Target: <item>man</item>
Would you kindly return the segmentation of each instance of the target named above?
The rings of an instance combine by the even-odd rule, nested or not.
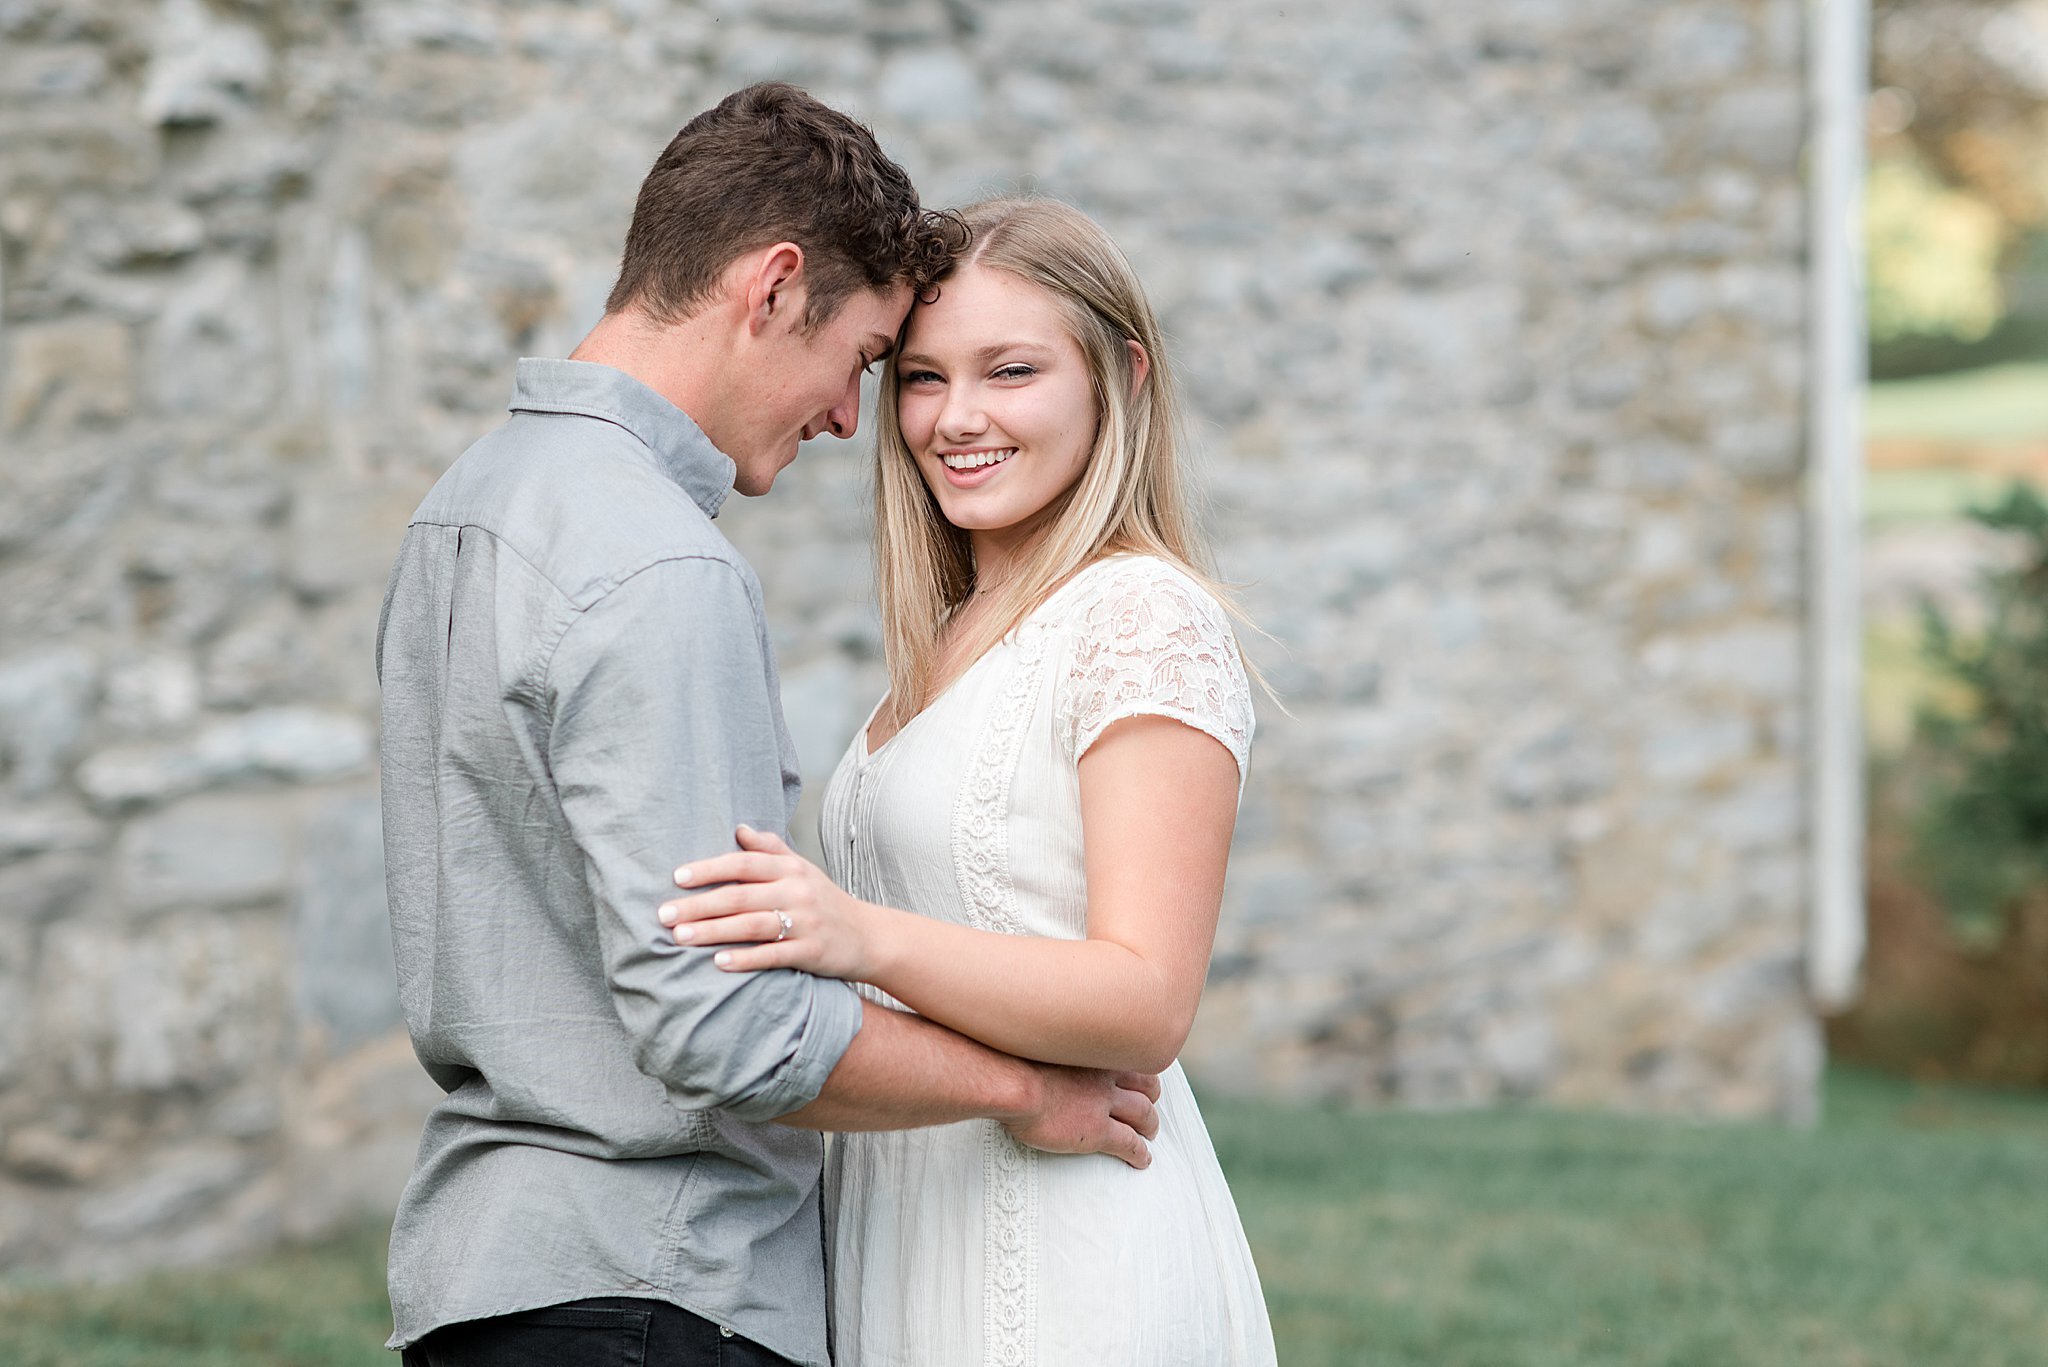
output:
[[[521,361],[509,420],[458,459],[416,512],[392,576],[380,630],[385,840],[401,998],[418,1057],[448,1094],[430,1115],[393,1230],[390,1270],[395,1335],[409,1365],[826,1362],[818,1132],[997,1118],[1023,1142],[1056,1151],[1107,1152],[1142,1166],[1155,1124],[1150,1080],[1019,1062],[914,1017],[864,1004],[846,985],[789,972],[725,975],[703,950],[679,949],[656,917],[676,862],[732,848],[737,824],[785,830],[799,786],[755,576],[711,523],[729,489],[763,495],[806,438],[855,432],[861,372],[888,352],[912,301],[947,255],[949,220],[920,211],[911,182],[858,124],[785,85],[741,90],[681,130],[643,183],[607,314],[567,361]]]

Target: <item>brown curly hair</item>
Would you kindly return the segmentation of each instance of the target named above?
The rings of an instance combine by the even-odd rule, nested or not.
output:
[[[742,88],[683,126],[642,182],[607,313],[635,305],[667,324],[689,316],[708,299],[727,266],[739,256],[777,242],[792,241],[806,252],[806,330],[829,320],[855,288],[879,289],[905,282],[922,297],[946,274],[965,246],[968,231],[958,215],[924,210],[907,173],[881,150],[870,129],[786,83],[766,82]]]

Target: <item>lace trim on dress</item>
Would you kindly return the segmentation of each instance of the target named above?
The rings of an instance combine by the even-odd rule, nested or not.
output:
[[[1027,622],[1016,632],[1017,658],[993,701],[986,729],[978,738],[955,806],[952,837],[956,876],[969,922],[980,929],[1006,934],[1024,933],[1009,862],[1008,833],[1009,799],[1046,654],[1043,624]],[[984,1171],[983,1341],[986,1361],[994,1367],[1032,1367],[1036,1360],[1037,1206],[1036,1155],[995,1122],[982,1122]]]
[[[1057,724],[1065,753],[1076,762],[1113,722],[1135,715],[1161,715],[1215,736],[1236,758],[1242,792],[1254,723],[1249,685],[1234,637],[1220,604],[1185,575],[1151,556],[1106,562],[1095,591],[1081,607],[1071,633],[1072,646],[1058,693]]]

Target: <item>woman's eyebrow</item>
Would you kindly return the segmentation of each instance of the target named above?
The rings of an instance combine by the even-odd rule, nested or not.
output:
[[[984,363],[1006,353],[1022,351],[1046,354],[1051,349],[1039,343],[1024,341],[1010,341],[990,344],[977,348],[970,354],[975,361]],[[899,366],[914,364],[931,365],[937,364],[931,357],[922,353],[907,351],[898,354],[895,359]]]

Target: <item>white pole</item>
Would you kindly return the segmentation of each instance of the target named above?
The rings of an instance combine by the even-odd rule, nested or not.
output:
[[[1807,488],[1810,566],[1811,856],[1811,901],[1807,959],[1809,990],[1823,1010],[1845,1007],[1856,994],[1865,941],[1863,854],[1865,821],[1861,689],[1860,551],[1863,461],[1862,406],[1867,373],[1863,302],[1862,203],[1869,22],[1868,0],[1808,0],[1809,73],[1812,107],[1809,123],[1811,363]]]

